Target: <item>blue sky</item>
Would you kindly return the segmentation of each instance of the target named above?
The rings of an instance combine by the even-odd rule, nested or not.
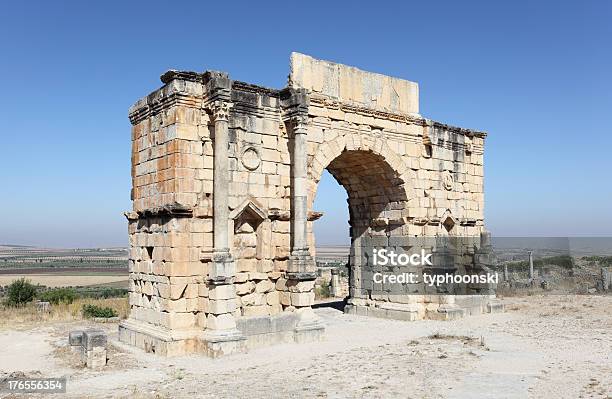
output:
[[[0,13],[0,69],[3,93],[0,99],[2,154],[1,158],[0,242],[66,247],[126,245],[128,233],[122,211],[130,209],[130,128],[126,111],[131,104],[160,85],[159,74],[171,68],[201,71],[208,69],[228,71],[232,78],[278,88],[285,85],[291,50],[419,82],[422,115],[444,122],[488,131],[485,166],[486,223],[494,235],[612,235],[611,133],[612,125],[612,6],[606,1],[570,2],[385,2],[211,2],[175,3],[148,1],[111,2],[5,2]],[[320,188],[316,206],[327,213],[325,227],[318,227],[319,242],[331,244],[347,234],[345,192],[328,178]]]

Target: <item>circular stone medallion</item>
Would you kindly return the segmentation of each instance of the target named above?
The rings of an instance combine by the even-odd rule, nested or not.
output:
[[[243,166],[249,170],[254,170],[258,168],[261,162],[260,156],[257,150],[253,147],[248,147],[243,151],[241,159]]]

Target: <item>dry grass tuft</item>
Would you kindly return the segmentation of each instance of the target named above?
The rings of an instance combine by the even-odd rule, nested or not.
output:
[[[74,321],[83,319],[82,312],[83,305],[87,304],[91,304],[104,307],[110,307],[116,310],[122,320],[126,318],[129,312],[128,298],[119,298],[97,299],[84,298],[82,299],[77,299],[71,304],[65,304],[51,305],[49,312],[39,312],[36,308],[35,304],[31,303],[23,307],[9,307],[2,305],[0,307],[0,329],[7,328],[13,328],[17,325],[22,324],[33,324],[54,321]]]

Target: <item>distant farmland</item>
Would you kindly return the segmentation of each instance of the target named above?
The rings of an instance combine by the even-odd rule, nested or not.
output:
[[[9,284],[18,278],[25,277],[34,283],[50,287],[108,285],[116,287],[127,287],[128,273],[127,249],[123,248],[99,249],[52,249],[18,246],[0,245],[0,286]]]
[[[101,286],[103,285],[115,288],[127,288],[128,284],[128,276],[126,271],[124,275],[107,275],[57,274],[0,274],[0,286],[6,286],[18,279],[24,277],[34,284],[49,287],[72,287],[95,286]]]
[[[30,269],[39,272],[53,272],[64,269],[79,269],[85,271],[109,271],[113,272],[123,270],[127,270],[127,249],[123,248],[103,249],[51,249],[28,247],[4,246],[0,246],[0,273],[6,274],[7,270],[18,270],[24,273],[30,273]]]

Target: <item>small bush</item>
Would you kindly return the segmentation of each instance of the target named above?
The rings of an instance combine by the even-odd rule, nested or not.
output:
[[[329,298],[331,295],[329,282],[325,280],[324,280],[321,285],[320,287],[316,287],[315,290],[315,297],[320,299],[321,298]]]
[[[558,256],[554,256],[546,257],[538,259],[534,259],[533,263],[535,268],[546,266],[557,266],[566,269],[572,269],[576,266],[572,257],[568,255],[560,255]],[[522,261],[515,261],[507,263],[510,272],[516,271],[519,272],[527,272],[529,269],[529,262],[526,260]],[[499,265],[500,271],[503,266]]]
[[[22,278],[12,282],[8,287],[7,294],[7,299],[6,303],[10,306],[22,306],[31,301],[35,298],[36,294],[36,287],[28,280]]]
[[[87,318],[95,318],[99,317],[102,318],[106,318],[117,317],[118,313],[112,308],[108,307],[100,307],[95,305],[87,304],[82,307],[83,316]]]
[[[128,290],[124,288],[100,287],[81,287],[76,290],[80,298],[84,298],[101,299],[118,298],[127,297]]]
[[[39,299],[42,301],[46,301],[56,305],[60,303],[70,304],[77,298],[77,294],[75,290],[70,288],[57,288],[55,289],[49,290],[39,295]]]
[[[591,263],[591,265],[596,266],[612,266],[612,256],[585,256],[583,259]]]
[[[122,297],[127,295],[128,291],[127,289],[119,288],[106,288],[104,289],[103,289],[100,295],[101,297],[106,299],[111,298]]]

